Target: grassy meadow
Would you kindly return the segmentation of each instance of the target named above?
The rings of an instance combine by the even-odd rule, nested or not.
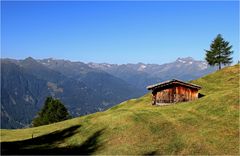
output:
[[[128,100],[105,111],[92,114],[49,125],[31,128],[13,130],[1,129],[1,142],[2,154],[113,154],[125,154],[147,155],[156,154],[221,154],[239,155],[239,92],[239,65],[228,67],[221,70],[191,82],[203,87],[200,91],[205,96],[197,100],[190,102],[179,103],[166,106],[151,106],[151,94],[149,93],[144,96],[137,99]]]

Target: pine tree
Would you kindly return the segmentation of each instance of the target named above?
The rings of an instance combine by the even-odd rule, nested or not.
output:
[[[221,65],[227,65],[232,63],[232,57],[230,57],[233,53],[233,51],[231,51],[232,45],[229,45],[229,42],[224,40],[220,33],[217,36],[212,42],[210,46],[210,50],[205,50],[206,52],[206,58],[205,58],[209,65],[213,66],[218,65],[220,71],[221,68]]]
[[[51,97],[47,97],[44,104],[43,108],[40,111],[37,116],[33,121],[32,124],[34,127],[42,125],[44,125],[61,121],[65,120],[70,118],[70,116],[67,110],[63,104],[62,104],[60,100],[56,99],[54,99]]]

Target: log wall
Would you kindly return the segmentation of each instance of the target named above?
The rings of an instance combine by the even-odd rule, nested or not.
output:
[[[153,93],[152,102],[153,104],[162,103],[168,103],[181,102],[194,100],[198,98],[198,90],[196,89],[191,88],[183,86],[178,85],[176,86],[172,86],[168,88],[163,88],[154,90]]]

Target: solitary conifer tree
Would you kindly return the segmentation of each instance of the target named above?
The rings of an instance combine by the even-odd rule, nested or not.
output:
[[[222,34],[218,34],[217,36],[212,42],[210,46],[210,50],[205,50],[206,52],[206,56],[205,58],[209,65],[213,66],[218,65],[220,71],[221,68],[221,65],[227,65],[232,63],[232,59],[231,55],[233,54],[233,51],[231,51],[232,45],[229,45],[229,42],[224,40],[221,35]]]
[[[33,120],[32,124],[34,127],[48,124],[65,120],[70,118],[70,116],[67,110],[63,104],[62,104],[60,100],[52,98],[53,97],[47,97],[46,99],[43,107],[38,114],[38,116]]]

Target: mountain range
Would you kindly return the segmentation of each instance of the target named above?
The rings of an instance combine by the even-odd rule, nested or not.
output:
[[[179,58],[175,61],[170,63],[160,65],[156,64],[146,64],[142,63],[132,64],[124,64],[92,63],[74,62],[67,60],[51,59],[53,58],[43,59],[34,59],[30,57],[22,60],[10,59],[1,59],[1,128],[20,128],[29,126],[29,125],[34,117],[41,108],[47,96],[52,96],[61,100],[68,109],[73,117],[87,114],[102,111],[128,99],[139,97],[147,92],[146,87],[148,85],[169,79],[175,78],[187,81],[197,78],[212,72],[217,68],[209,67],[205,61],[197,61],[190,57],[184,58]]]
[[[157,82],[175,78],[187,81],[195,79],[203,76],[204,75],[208,74],[216,70],[216,68],[208,66],[207,62],[203,61],[199,61],[195,60],[191,57],[187,57],[185,58],[178,58],[176,61],[169,63],[158,65],[160,64],[146,64],[142,63],[132,64],[122,64],[122,65],[102,63],[88,63],[89,66],[93,68],[102,70],[119,78],[122,79],[138,88],[143,89],[145,90],[146,86]]]

